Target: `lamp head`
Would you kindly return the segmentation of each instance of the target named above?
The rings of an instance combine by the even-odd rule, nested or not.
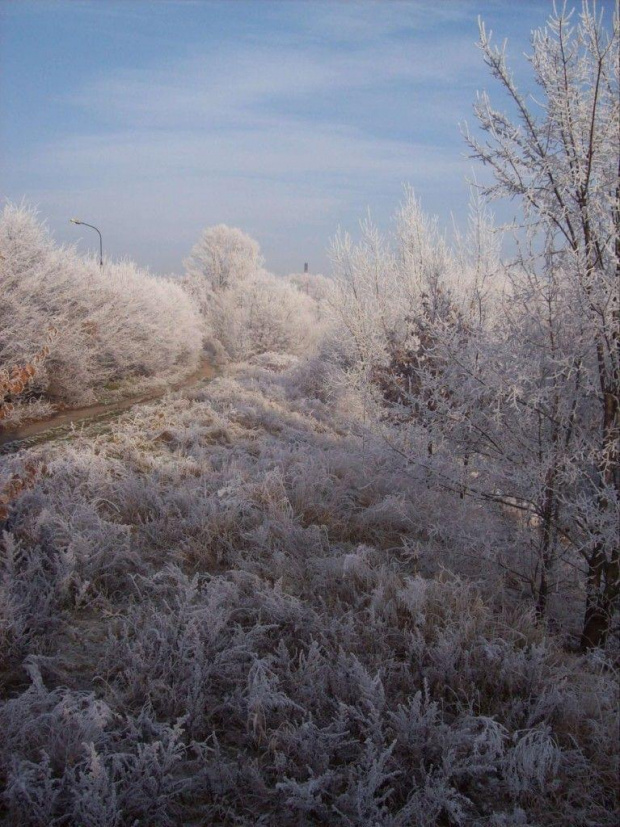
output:
[[[69,221],[71,222],[69,223],[73,223],[77,225],[82,224],[83,222],[75,218],[71,218]]]

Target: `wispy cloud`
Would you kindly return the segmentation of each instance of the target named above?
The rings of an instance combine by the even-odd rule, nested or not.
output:
[[[462,154],[457,122],[468,114],[480,74],[480,60],[473,43],[475,23],[470,2],[417,2],[314,2],[264,3],[260,24],[218,30],[218,15],[242,6],[229,3],[149,3],[163,22],[157,33],[164,37],[167,15],[186,15],[197,9],[206,31],[202,38],[192,33],[172,50],[142,52],[137,59],[76,76],[68,89],[56,89],[53,99],[69,125],[41,138],[33,150],[12,153],[10,179],[28,181],[27,194],[55,216],[72,205],[91,212],[97,210],[115,238],[163,270],[175,265],[186,251],[185,243],[207,223],[228,220],[259,236],[275,269],[293,268],[303,246],[313,245],[315,257],[324,265],[323,248],[338,224],[351,224],[370,204],[385,212],[388,197],[393,205],[406,181],[428,197],[429,207],[450,212],[456,192],[464,199],[467,163]],[[104,14],[142,34],[146,4],[111,3]],[[76,3],[90,26],[102,4]]]
[[[314,44],[283,44],[275,39],[267,43],[228,42],[209,49],[206,54],[193,54],[170,64],[112,72],[86,84],[64,99],[70,103],[91,110],[105,123],[123,122],[134,125],[166,127],[209,124],[215,126],[285,109],[310,99],[334,102],[338,97],[395,87],[402,93],[423,86],[449,92],[464,87],[473,80],[479,70],[479,60],[468,35],[436,35],[433,39],[385,41],[377,37],[344,51],[337,50],[330,41]],[[337,119],[338,111],[330,107],[329,116]]]

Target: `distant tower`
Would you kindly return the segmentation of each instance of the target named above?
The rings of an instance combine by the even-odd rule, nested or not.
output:
[[[304,263],[304,273],[306,273],[306,275],[309,271],[308,263]]]

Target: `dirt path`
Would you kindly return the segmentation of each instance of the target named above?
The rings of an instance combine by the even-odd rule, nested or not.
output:
[[[11,453],[23,447],[27,447],[40,441],[61,437],[71,430],[72,426],[92,422],[104,422],[135,406],[154,401],[171,392],[198,385],[211,381],[217,373],[211,364],[204,359],[197,370],[182,380],[171,384],[162,389],[108,404],[102,403],[61,411],[45,419],[27,423],[22,426],[0,430],[0,453]]]

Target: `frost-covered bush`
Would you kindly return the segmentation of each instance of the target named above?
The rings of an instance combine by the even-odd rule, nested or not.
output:
[[[238,229],[220,225],[205,230],[185,263],[186,273],[182,284],[202,316],[205,340],[217,356],[241,362],[266,353],[295,354],[306,352],[320,337],[323,315],[318,297],[303,285],[297,285],[292,278],[279,278],[261,268],[262,260],[258,243]],[[325,278],[317,276],[316,290],[323,295],[326,291]]]
[[[337,238],[332,250],[335,288],[329,303],[338,322],[340,345],[333,358],[349,409],[418,468],[427,470],[429,484],[451,497],[470,500],[472,513],[484,502],[500,530],[495,536],[498,562],[530,589],[538,617],[547,617],[554,590],[562,588],[569,599],[580,590],[581,648],[604,646],[613,629],[620,598],[618,527],[620,519],[620,428],[618,340],[618,210],[611,193],[616,184],[620,151],[617,126],[620,100],[617,54],[620,35],[618,16],[608,21],[585,3],[573,26],[568,8],[552,11],[547,27],[532,32],[531,67],[541,98],[529,100],[516,86],[505,55],[481,25],[479,45],[490,73],[516,108],[509,116],[498,111],[485,92],[474,109],[485,139],[466,135],[473,154],[491,168],[494,180],[480,190],[490,199],[507,196],[520,202],[514,261],[500,263],[498,239],[479,200],[467,238],[448,242],[410,193],[397,215],[394,235],[385,238],[368,222],[356,244],[347,235]],[[521,543],[506,543],[511,520]]]
[[[23,694],[4,703],[0,712],[6,746],[0,757],[0,773],[5,783],[3,823],[44,827],[51,824],[78,824],[84,827],[123,827],[138,824],[172,827],[179,822],[183,800],[192,795],[199,795],[206,781],[200,766],[200,748],[188,748],[182,741],[182,727],[159,723],[146,709],[133,718],[124,716],[92,692],[67,688],[47,689],[36,662],[27,664],[32,684]]]
[[[579,262],[545,271],[530,263],[499,264],[496,236],[479,201],[472,215],[469,238],[448,245],[434,220],[425,217],[411,193],[397,215],[395,236],[389,240],[367,223],[357,244],[346,235],[336,240],[333,250],[335,274],[330,306],[336,321],[323,345],[322,371],[309,374],[324,382],[313,387],[300,372],[300,387],[347,410],[368,433],[407,459],[412,473],[422,474],[443,499],[445,516],[437,530],[464,556],[459,570],[472,573],[479,559],[492,556],[513,586],[528,591],[539,617],[553,617],[558,593],[564,596],[564,612],[572,611],[574,624],[582,622],[582,647],[605,644],[618,603],[617,528],[620,512],[617,463],[597,465],[610,448],[607,431],[601,433],[600,391],[604,349],[585,331],[591,328],[584,321],[588,278],[581,273]],[[606,261],[603,280],[609,303],[615,264]]]
[[[325,314],[325,304],[333,288],[333,281],[320,274],[299,273],[289,274],[286,278],[290,283],[294,285],[301,291],[313,298],[320,308],[321,315]]]
[[[12,636],[4,652],[10,675],[0,705],[0,768],[6,824],[162,825],[183,823],[309,825],[402,825],[615,824],[617,686],[609,659],[569,655],[521,606],[490,599],[493,591],[440,571],[442,503],[421,476],[412,475],[392,450],[360,439],[328,405],[293,392],[290,376],[271,356],[197,391],[133,412],[110,434],[30,451],[29,462],[45,460],[36,476],[11,504],[2,541],[3,599]],[[31,628],[37,591],[50,611]],[[4,476],[19,474],[25,458],[12,458]]]
[[[285,281],[266,272],[262,271],[218,297],[217,314],[212,320],[212,328],[232,358],[237,361],[268,352],[299,354],[306,352],[316,341],[318,332],[317,306],[313,299]]]
[[[0,222],[0,367],[6,368],[25,363],[47,343],[50,331],[54,331],[49,354],[38,370],[29,391],[55,401],[71,403],[91,399],[107,385],[138,377],[147,377],[188,370],[195,365],[200,352],[201,338],[199,317],[184,291],[170,280],[154,277],[129,262],[105,262],[102,272],[95,261],[79,257],[74,249],[56,246],[31,210],[10,205],[4,208]]]
[[[260,269],[242,278],[236,278],[221,289],[213,289],[207,280],[189,271],[184,281],[185,288],[202,314],[204,321],[205,340],[215,340],[216,345],[223,349],[227,357],[235,361],[242,361],[265,353],[298,354],[304,353],[315,344],[321,333],[321,317],[317,302],[288,281]]]
[[[262,266],[263,261],[258,242],[238,229],[221,224],[204,229],[199,240],[192,249],[189,256],[184,262],[188,278],[191,283],[203,283],[216,292],[226,289],[248,278]]]

